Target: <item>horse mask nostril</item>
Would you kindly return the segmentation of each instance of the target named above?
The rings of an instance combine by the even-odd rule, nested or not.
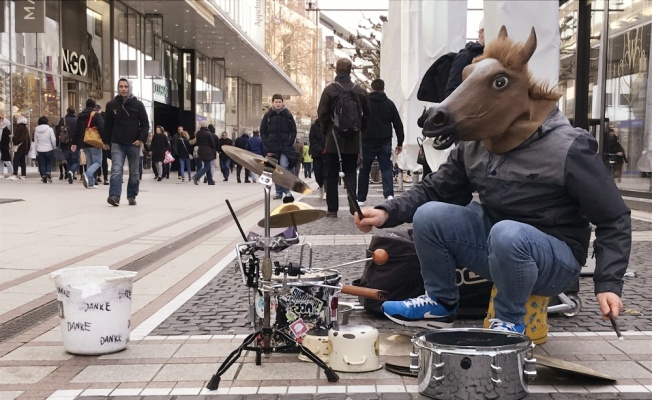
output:
[[[439,126],[443,125],[446,121],[446,114],[442,111],[437,111],[434,116],[433,115],[432,121],[435,126]]]

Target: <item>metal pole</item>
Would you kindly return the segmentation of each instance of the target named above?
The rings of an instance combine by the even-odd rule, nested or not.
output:
[[[578,1],[578,23],[577,40],[576,63],[575,98],[575,126],[588,130],[588,97],[589,81],[590,59],[590,43],[591,3],[587,1]]]
[[[610,0],[604,0],[603,11],[603,19],[600,40],[598,67],[598,82],[599,86],[598,101],[598,108],[600,123],[599,130],[596,136],[599,146],[598,151],[599,155],[604,153],[608,140],[608,129],[605,129],[606,99],[606,91],[608,44],[609,18]]]

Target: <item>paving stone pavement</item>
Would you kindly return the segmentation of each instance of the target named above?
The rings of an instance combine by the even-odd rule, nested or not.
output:
[[[108,397],[96,396],[85,396],[80,399],[87,400],[427,400],[431,398],[418,394],[406,393],[396,393],[374,394],[361,393],[357,394],[319,394],[315,395],[305,394],[278,395],[270,394],[233,395],[195,396],[184,395],[174,396],[112,396]],[[644,394],[636,393],[596,393],[584,394],[562,393],[532,393],[527,396],[526,400],[610,400],[614,399],[633,400],[643,400],[652,398],[652,394],[648,396]]]

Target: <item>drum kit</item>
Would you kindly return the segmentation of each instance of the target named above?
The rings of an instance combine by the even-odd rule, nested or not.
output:
[[[388,255],[385,250],[376,250],[371,257],[326,268],[312,268],[312,245],[305,243],[301,245],[298,263],[289,262],[288,248],[299,243],[298,226],[316,221],[325,216],[325,212],[300,202],[286,203],[270,211],[271,189],[276,184],[302,194],[309,194],[312,190],[291,172],[279,166],[275,161],[232,146],[226,146],[222,149],[231,159],[260,177],[257,182],[264,187],[264,217],[258,224],[259,229],[245,235],[228,201],[229,208],[244,240],[236,246],[237,262],[245,286],[249,288],[250,315],[255,332],[247,336],[239,347],[230,354],[207,383],[207,390],[217,390],[223,375],[245,350],[254,351],[256,365],[261,365],[263,355],[267,358],[276,352],[301,352],[300,358],[314,363],[323,369],[329,383],[340,380],[335,371],[366,372],[382,368],[377,355],[389,346],[394,347],[394,355],[409,356],[409,366],[386,364],[387,370],[417,378],[419,393],[434,398],[479,398],[521,399],[527,395],[527,381],[536,377],[536,360],[533,353],[534,343],[525,335],[471,328],[431,330],[420,332],[411,337],[381,334],[373,327],[338,325],[338,295],[342,293],[383,300],[386,292],[342,284],[338,268],[370,260],[379,265],[387,263]],[[286,252],[284,263],[272,261],[272,253]],[[557,368],[569,367],[558,363],[548,363]]]
[[[378,249],[371,257],[326,268],[312,268],[312,248],[310,244],[301,244],[299,263],[288,262],[288,252],[283,263],[272,260],[271,254],[287,250],[291,246],[299,243],[298,226],[316,221],[325,216],[325,211],[315,209],[305,203],[297,202],[284,204],[270,211],[271,190],[274,184],[302,194],[311,194],[311,189],[297,177],[275,161],[232,146],[226,146],[222,149],[232,160],[260,177],[257,182],[264,187],[264,217],[258,224],[262,231],[253,231],[245,235],[228,201],[229,208],[245,241],[236,246],[237,261],[244,285],[250,288],[250,312],[255,332],[247,336],[239,347],[229,355],[207,384],[208,390],[216,390],[223,375],[245,350],[255,351],[257,365],[261,365],[262,356],[269,357],[273,352],[297,351],[323,369],[329,382],[336,382],[339,378],[335,371],[303,344],[302,339],[308,331],[327,331],[337,327],[338,305],[338,294],[343,293],[377,299],[384,299],[384,291],[341,284],[339,268],[373,259],[376,264],[384,264],[387,260],[387,252]],[[260,258],[257,253],[263,251]]]

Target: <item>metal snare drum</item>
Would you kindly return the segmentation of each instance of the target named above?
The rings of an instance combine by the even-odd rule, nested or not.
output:
[[[339,283],[341,279],[339,272],[334,270],[323,270],[318,272],[300,275],[295,277],[287,276],[285,282],[283,277],[273,277],[269,290],[271,303],[270,324],[272,328],[282,331],[292,337],[296,336],[291,329],[293,324],[301,319],[306,326],[308,330],[322,328],[329,329],[333,322],[337,322],[338,308],[338,295],[341,287]],[[253,318],[255,330],[259,330],[263,326],[264,308],[263,290],[254,290],[254,313]],[[279,345],[288,344],[283,338],[275,337],[272,345]]]
[[[437,399],[463,398],[474,399],[520,399],[527,396],[527,380],[536,378],[535,360],[533,356],[534,345],[526,335],[483,329],[469,328],[467,329],[448,329],[421,331],[412,338],[413,351],[410,355],[410,369],[414,372],[418,372],[418,389],[421,394]]]

